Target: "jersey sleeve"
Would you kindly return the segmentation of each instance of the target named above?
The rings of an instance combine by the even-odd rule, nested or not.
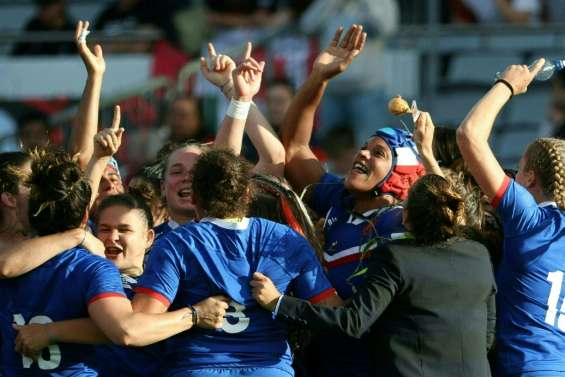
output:
[[[523,187],[510,178],[506,177],[497,193],[493,199],[492,204],[501,218],[505,237],[509,237],[521,234],[527,232],[536,227],[540,223],[542,215],[541,211],[532,195]]]
[[[174,234],[169,233],[158,240],[152,248],[143,274],[134,290],[136,293],[140,293],[148,295],[160,301],[167,307],[172,303],[177,293],[180,281],[185,274],[185,266],[183,262],[183,257],[171,240]]]
[[[344,190],[343,179],[330,173],[325,173],[318,183],[316,183],[313,191],[310,197],[309,204],[314,211],[320,216],[325,216],[328,211],[333,205],[339,201]]]
[[[98,259],[85,269],[84,277],[87,282],[86,288],[84,292],[84,296],[85,302],[89,305],[97,300],[112,297],[120,297],[127,298],[123,288],[119,272],[115,266],[110,262],[98,257],[93,257]]]
[[[299,271],[292,283],[291,288],[296,297],[309,300],[312,303],[317,303],[337,293],[326,276],[324,271],[313,250],[306,240],[298,236],[292,241],[296,246],[295,252],[299,254],[298,265],[294,267]]]

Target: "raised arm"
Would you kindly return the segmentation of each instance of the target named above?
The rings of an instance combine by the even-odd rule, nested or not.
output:
[[[245,131],[256,149],[258,153],[259,159],[253,170],[257,173],[273,175],[282,177],[284,173],[284,148],[278,137],[272,127],[256,105],[252,102],[245,123]],[[210,68],[205,58],[201,57],[201,69],[202,73],[208,81],[219,88],[226,97],[230,100],[236,96],[234,86],[232,73],[236,66],[235,62],[227,55],[217,54],[213,45],[209,42],[208,49]],[[242,140],[242,132],[238,130],[237,132],[218,132],[216,139],[216,144],[223,145],[231,145],[236,153],[240,153]],[[246,48],[250,49],[250,43]]]
[[[415,122],[414,141],[417,147],[427,174],[434,174],[444,177],[443,173],[433,153],[433,142],[435,127],[428,112],[421,112]]]
[[[489,137],[496,118],[503,107],[513,95],[518,95],[526,92],[528,86],[544,64],[544,59],[539,59],[531,72],[526,65],[513,65],[508,67],[502,75],[500,80],[479,100],[467,115],[457,130],[457,143],[468,168],[484,194],[491,200],[495,197],[505,178],[505,173],[495,157],[488,143]]]
[[[338,29],[329,47],[324,50],[317,58],[314,64],[312,73],[295,96],[287,112],[282,128],[282,139],[286,155],[285,175],[296,192],[301,192],[306,186],[318,182],[324,173],[323,167],[312,151],[309,146],[313,130],[315,113],[320,103],[328,82],[331,78],[346,70],[351,63],[362,51],[366,40],[366,34],[362,32],[363,28],[359,25],[353,25],[342,39],[343,27]]]
[[[94,138],[94,152],[86,170],[86,175],[89,179],[92,193],[91,194],[90,209],[95,202],[98,195],[100,181],[106,167],[110,159],[118,150],[121,144],[122,136],[125,130],[120,128],[121,114],[119,106],[115,106],[112,124],[110,128],[104,129],[97,133]]]
[[[240,153],[244,130],[253,97],[256,95],[260,88],[262,75],[265,62],[258,62],[251,57],[252,45],[248,42],[242,63],[234,70],[232,70],[232,77],[234,89],[234,95],[230,103],[226,116],[218,133],[216,138],[215,145],[221,148],[230,148],[236,153]],[[225,66],[232,66],[226,59],[220,59],[226,61]]]
[[[94,48],[94,53],[89,49],[84,38],[80,36],[88,33],[89,21],[78,21],[75,32],[75,40],[81,58],[85,66],[87,73],[87,79],[81,100],[79,106],[79,111],[71,132],[71,143],[70,150],[72,154],[79,154],[79,163],[82,169],[86,169],[93,152],[93,140],[98,128],[98,117],[100,96],[104,72],[106,68],[101,46],[97,44]]]

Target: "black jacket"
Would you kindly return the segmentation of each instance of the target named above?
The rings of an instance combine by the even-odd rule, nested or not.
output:
[[[416,246],[413,240],[394,241],[376,250],[370,260],[365,282],[345,307],[335,309],[313,305],[306,301],[286,296],[282,299],[277,314],[278,318],[294,321],[316,329],[335,329],[354,337],[359,337],[369,329],[376,368],[375,376],[485,377],[490,376],[487,354],[494,338],[495,312],[494,297],[496,289],[492,268],[487,249],[475,241],[452,239],[444,243],[432,246]]]

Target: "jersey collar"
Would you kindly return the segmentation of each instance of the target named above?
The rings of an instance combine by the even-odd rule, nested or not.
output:
[[[215,225],[225,229],[238,230],[244,230],[248,228],[249,222],[249,218],[245,217],[240,220],[242,221],[230,221],[222,219],[209,217],[205,217],[200,220],[200,222],[209,222]]]
[[[171,219],[169,219],[168,224],[170,228],[174,230],[175,229],[179,227],[181,225],[175,221]]]
[[[552,201],[546,201],[538,204],[539,207],[557,207],[557,206],[556,202]]]

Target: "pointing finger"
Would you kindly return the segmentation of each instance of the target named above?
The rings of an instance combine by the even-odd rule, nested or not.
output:
[[[216,51],[214,46],[210,41],[207,46],[208,46],[208,53],[210,58],[212,58],[216,56]]]
[[[251,42],[247,42],[246,47],[245,53],[243,59],[244,61],[250,58],[251,56],[252,48],[252,44]]]
[[[121,110],[119,105],[116,105],[114,108],[113,119],[111,128],[114,130],[118,130],[120,125],[121,119]]]

